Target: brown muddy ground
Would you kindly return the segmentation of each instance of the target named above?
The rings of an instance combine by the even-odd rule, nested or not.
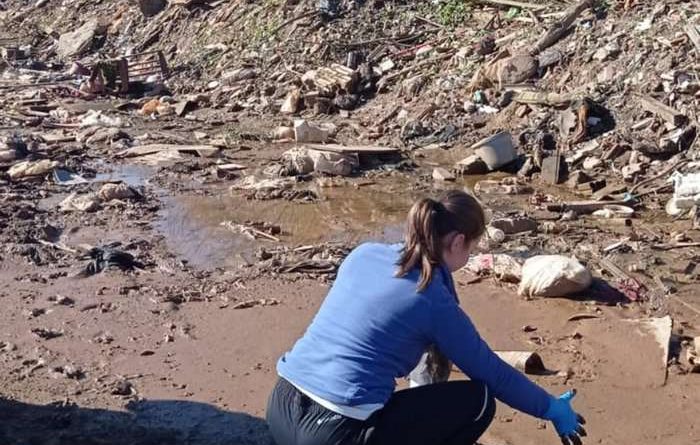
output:
[[[527,53],[570,2],[548,2],[547,14],[501,10],[476,2],[412,2],[345,2],[371,5],[326,23],[313,14],[317,2],[192,2],[192,8],[173,4],[157,17],[143,17],[131,0],[43,2],[0,1],[0,19],[10,35],[30,33],[39,65],[27,72],[4,68],[0,106],[3,137],[16,132],[29,144],[29,160],[48,159],[87,178],[88,184],[61,186],[46,175],[29,182],[6,180],[11,161],[0,166],[0,444],[270,444],[262,419],[277,359],[302,333],[327,291],[332,274],[281,273],[274,267],[260,267],[261,247],[313,245],[333,241],[349,246],[367,239],[399,241],[402,220],[412,200],[446,187],[431,180],[433,166],[451,167],[471,153],[470,144],[503,129],[511,131],[526,159],[541,158],[548,134],[567,155],[582,154],[570,166],[629,190],[679,159],[697,159],[697,148],[678,143],[679,153],[653,153],[663,138],[677,129],[643,109],[636,95],[656,97],[688,117],[688,127],[697,127],[697,49],[684,35],[687,24],[698,24],[698,2],[599,1],[549,53],[554,63],[530,80],[543,91],[589,97],[612,113],[615,128],[582,121],[586,142],[571,134],[573,111],[506,103],[503,91],[486,82],[474,97],[473,75],[506,51]],[[687,445],[700,443],[699,374],[687,374],[690,339],[700,334],[700,304],[697,248],[677,246],[679,242],[700,243],[700,235],[690,220],[673,220],[663,210],[672,190],[663,174],[649,185],[654,192],[643,196],[630,227],[582,215],[570,221],[542,210],[539,204],[592,198],[566,187],[545,186],[531,170],[522,181],[536,189],[519,196],[478,196],[497,217],[523,212],[537,220],[538,231],[509,236],[503,244],[483,249],[518,256],[557,252],[582,259],[597,278],[616,284],[599,256],[647,285],[638,302],[618,304],[591,292],[574,299],[521,299],[509,285],[458,275],[463,305],[494,348],[538,351],[551,373],[532,377],[554,393],[579,389],[575,405],[588,419],[589,444]],[[356,48],[396,62],[382,91],[368,90],[353,113],[325,115],[308,104],[294,116],[338,125],[337,143],[389,145],[402,148],[405,164],[385,159],[347,179],[308,177],[297,185],[319,195],[318,202],[254,201],[228,189],[236,180],[272,165],[291,144],[269,142],[277,125],[291,125],[293,117],[280,113],[280,106],[306,71],[344,62]],[[78,100],[66,86],[35,86],[34,82],[60,80],[72,60],[55,59],[55,38],[94,18],[111,25],[104,37],[93,38],[79,60],[89,63],[101,57],[162,48],[175,74],[169,86],[176,102],[191,92],[207,97],[185,116],[137,114],[150,98]],[[483,445],[559,443],[549,426],[501,406]],[[144,199],[106,202],[93,213],[59,211],[58,204],[71,193],[96,192],[104,181],[122,181],[141,190]],[[117,153],[129,147],[154,143],[214,144],[222,148],[215,159],[187,155],[164,163],[120,158]],[[113,243],[142,263],[137,271],[110,270],[84,278],[74,276],[90,262],[78,250]],[[92,142],[51,142],[50,136],[90,136],[78,124],[89,109],[124,120],[123,134]],[[248,239],[221,226],[221,222],[250,220],[280,225],[280,243]],[[668,356],[637,318],[673,316],[674,326]],[[478,180],[511,177],[512,171],[459,179],[451,187],[473,187]],[[216,162],[244,164],[244,171],[218,177]],[[254,77],[237,80],[230,77],[243,67],[256,69]],[[476,112],[483,97],[498,113]],[[623,167],[638,167],[642,172],[625,177]],[[572,314],[596,315],[577,321],[567,321]],[[583,168],[592,156],[607,161]],[[498,45],[481,54],[489,39]]]
[[[49,211],[48,221],[61,219],[63,245],[120,243],[145,264],[143,269],[130,272],[111,270],[85,278],[72,277],[87,262],[47,247],[39,251],[40,262],[32,264],[25,253],[6,248],[0,263],[0,339],[3,347],[0,351],[0,443],[7,444],[162,444],[270,444],[263,420],[267,395],[275,381],[275,360],[300,336],[327,292],[329,279],[262,273],[246,279],[246,264],[254,260],[254,249],[266,241],[252,241],[224,230],[218,223],[229,218],[265,220],[281,225],[283,243],[295,245],[325,241],[398,240],[401,235],[401,220],[414,196],[437,191],[428,182],[399,174],[374,178],[380,184],[323,189],[320,202],[303,204],[280,201],[248,201],[231,194],[223,184],[193,184],[147,166],[102,166],[98,178],[146,185],[147,203],[108,206],[92,214],[64,216]],[[574,405],[588,418],[589,444],[698,444],[697,374],[682,374],[682,366],[671,365],[664,385],[666,367],[661,346],[638,324],[623,320],[670,313],[675,319],[670,362],[684,357],[680,342],[699,333],[700,317],[678,301],[700,306],[694,286],[687,286],[654,309],[648,304],[611,305],[588,300],[539,299],[525,301],[510,288],[488,280],[477,283],[464,272],[457,275],[463,305],[494,349],[539,351],[551,373],[533,378],[555,394],[573,387],[580,391]],[[550,427],[501,405],[483,443],[523,445],[559,442]],[[491,207],[526,206],[520,198],[497,197],[486,201]],[[57,333],[57,338],[44,339],[31,332],[39,327]],[[594,314],[597,318],[566,322],[570,315],[579,313]],[[235,310],[236,303],[265,300],[266,304]],[[38,201],[49,210],[61,193]],[[525,325],[536,328],[535,332],[524,332]]]

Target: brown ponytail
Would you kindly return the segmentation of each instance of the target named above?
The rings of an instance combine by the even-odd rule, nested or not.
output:
[[[464,234],[467,242],[480,238],[485,230],[485,217],[482,207],[474,197],[464,192],[456,190],[451,190],[442,195],[438,200],[427,198],[421,199],[414,204],[408,214],[404,248],[398,263],[399,269],[397,273],[397,277],[403,277],[416,267],[420,268],[420,279],[418,283],[418,291],[423,291],[431,281],[434,267],[442,262],[443,237],[452,232]]]

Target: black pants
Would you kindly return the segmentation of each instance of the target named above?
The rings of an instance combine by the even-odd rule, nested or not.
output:
[[[342,416],[324,408],[300,392],[286,380],[280,378],[270,397],[266,415],[271,434],[278,445],[473,445],[490,424],[495,414],[495,401],[484,384],[471,381],[459,381],[433,384],[396,392],[382,409],[374,413],[365,422]]]

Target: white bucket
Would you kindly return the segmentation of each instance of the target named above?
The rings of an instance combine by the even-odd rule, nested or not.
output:
[[[517,154],[513,144],[512,138],[510,133],[504,131],[479,141],[471,146],[475,152],[491,170],[495,170],[511,162],[516,158]]]

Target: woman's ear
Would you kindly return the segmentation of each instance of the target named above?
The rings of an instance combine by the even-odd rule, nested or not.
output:
[[[464,249],[466,244],[465,243],[466,239],[464,234],[458,233],[457,235],[453,237],[450,247],[451,252],[459,252]]]

